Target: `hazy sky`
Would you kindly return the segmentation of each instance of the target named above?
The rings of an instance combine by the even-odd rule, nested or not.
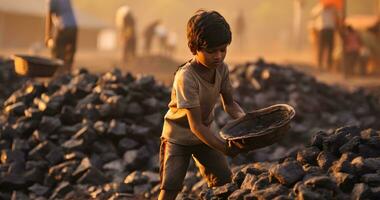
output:
[[[113,24],[115,11],[118,7],[124,4],[130,6],[136,18],[138,34],[151,22],[156,19],[161,19],[168,30],[177,32],[179,41],[179,51],[187,51],[185,33],[187,20],[197,10],[201,8],[218,10],[227,20],[234,30],[235,20],[239,12],[243,12],[246,19],[246,36],[242,47],[236,45],[237,40],[233,37],[233,42],[230,48],[239,49],[244,48],[245,51],[256,51],[269,47],[269,49],[291,45],[293,9],[293,0],[73,0],[74,5],[82,9],[93,13]],[[363,10],[370,9],[374,10],[376,0],[348,0],[349,5],[348,7],[351,13],[363,13]],[[302,25],[303,27],[302,41],[307,42],[307,22],[309,18],[309,10],[319,1],[315,0],[305,0]],[[141,45],[141,39],[137,42]]]

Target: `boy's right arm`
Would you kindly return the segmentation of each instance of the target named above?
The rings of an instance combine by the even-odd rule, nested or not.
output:
[[[192,132],[203,142],[209,146],[215,149],[224,153],[226,153],[225,142],[225,141],[221,139],[222,138],[216,136],[216,134],[212,132],[209,128],[202,123],[201,118],[201,114],[200,107],[195,107],[191,108],[185,108],[188,120],[189,125]]]
[[[239,152],[239,147],[236,147],[236,145],[232,145],[228,143],[217,134],[215,133],[209,128],[202,123],[201,118],[201,114],[200,107],[196,107],[192,108],[185,108],[188,120],[189,125],[191,130],[202,142],[226,155],[230,156],[234,156],[238,154]]]

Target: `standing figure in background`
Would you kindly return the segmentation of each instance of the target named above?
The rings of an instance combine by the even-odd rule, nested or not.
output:
[[[70,72],[72,69],[74,57],[76,51],[77,35],[77,24],[70,0],[47,0],[48,6],[48,10],[45,22],[45,45],[51,49],[52,57],[60,59],[64,61],[64,69],[58,69],[57,74],[63,72]]]
[[[235,32],[236,36],[237,36],[239,48],[241,50],[243,48],[245,39],[246,24],[244,15],[243,11],[240,11],[238,14],[237,19],[236,17]]]
[[[155,31],[154,35],[156,35],[158,40],[159,52],[162,55],[166,55],[167,51],[167,42],[168,32],[165,26],[161,23],[159,23],[155,28],[154,32]]]
[[[337,10],[333,5],[320,5],[312,10],[312,16],[315,21],[315,28],[319,31],[318,38],[318,67],[321,69],[326,68],[330,71],[332,69],[333,59],[334,44],[335,36],[335,32],[338,28],[339,22],[339,18]]]
[[[301,35],[302,27],[302,23],[303,19],[302,18],[305,6],[305,0],[293,0],[294,7],[293,16],[293,38],[294,46],[296,50],[300,50],[302,46],[302,39]]]
[[[160,24],[160,20],[157,20],[148,25],[148,26],[144,31],[144,36],[145,40],[144,47],[144,53],[148,55],[149,54],[151,53],[151,50],[153,39],[155,35],[156,31],[156,27]]]
[[[119,38],[120,43],[122,51],[121,60],[121,65],[123,66],[128,62],[132,60],[136,57],[136,45],[137,41],[136,34],[136,29],[135,20],[133,15],[129,7],[125,5],[124,5],[117,10],[116,17],[116,27],[118,32]]]
[[[360,52],[362,45],[361,39],[357,31],[354,30],[352,26],[348,25],[347,25],[343,30],[341,34],[342,40],[344,44],[343,54],[344,58],[343,67],[345,77],[348,77],[354,75],[356,67],[360,67],[359,71],[360,71],[361,76],[365,74],[365,66],[358,66],[360,59]]]

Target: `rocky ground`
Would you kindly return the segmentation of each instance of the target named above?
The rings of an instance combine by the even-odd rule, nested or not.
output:
[[[82,69],[72,74],[53,79],[48,84],[29,80],[4,100],[0,121],[1,125],[0,136],[1,157],[0,172],[0,199],[155,199],[159,190],[158,156],[159,140],[163,116],[166,112],[170,89],[151,76],[124,73],[117,69],[103,74],[94,74]],[[237,65],[231,70],[231,81],[236,91],[237,99],[246,110],[256,109],[279,103],[287,103],[295,108],[296,116],[292,122],[290,131],[283,141],[278,144],[241,155],[229,160],[233,168],[234,176],[232,183],[216,188],[207,188],[192,162],[190,167],[179,199],[346,199],[350,197],[356,199],[375,199],[379,196],[380,178],[380,141],[379,123],[380,103],[376,90],[369,92],[364,89],[350,91],[321,83],[311,76],[301,72],[291,67],[260,60]],[[222,126],[229,120],[218,107],[217,112],[217,125]]]

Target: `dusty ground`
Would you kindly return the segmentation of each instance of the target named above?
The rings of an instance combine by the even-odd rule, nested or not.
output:
[[[140,74],[145,74],[154,75],[157,80],[161,81],[166,85],[171,85],[174,73],[178,66],[191,58],[191,54],[181,55],[176,55],[171,58],[157,55],[149,56],[140,56],[132,62],[123,67],[119,64],[118,60],[119,55],[117,51],[109,52],[104,52],[85,50],[80,50],[76,55],[75,69],[83,67],[94,73],[100,73],[108,71],[115,67],[122,69],[124,71],[129,71],[135,75]],[[290,64],[305,72],[306,73],[314,75],[320,81],[330,84],[337,84],[345,87],[351,89],[359,87],[380,87],[380,75],[375,76],[355,77],[346,80],[340,73],[334,72],[320,71],[313,65],[311,53],[307,51],[297,52],[284,51],[279,53],[269,52],[264,52],[263,54],[237,55],[232,53],[227,56],[226,61],[228,64],[232,65],[249,61],[256,61],[258,57],[262,57],[269,62],[275,62],[281,64]],[[0,55],[5,56],[9,56],[16,53],[31,53],[24,49],[12,49],[4,50],[0,50]],[[49,56],[48,50],[44,50],[38,53],[43,56]]]

